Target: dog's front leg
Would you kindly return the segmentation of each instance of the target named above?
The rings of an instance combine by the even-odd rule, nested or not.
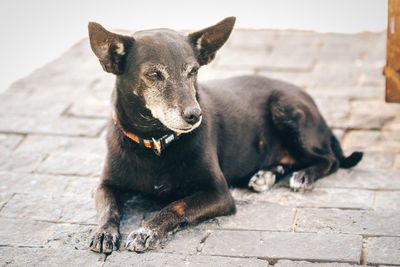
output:
[[[162,238],[170,231],[182,224],[195,224],[206,219],[224,215],[228,215],[235,212],[235,205],[232,197],[227,189],[221,192],[216,190],[208,192],[204,191],[198,192],[190,196],[174,202],[165,207],[153,217],[142,224],[140,228],[130,233],[126,243],[126,247],[128,250],[140,252],[148,249],[152,249],[156,248]]]
[[[121,217],[120,208],[114,190],[106,184],[102,183],[96,188],[95,195],[95,201],[98,219],[98,227],[95,233],[92,238],[90,245],[90,249],[93,251],[105,253],[107,254],[113,251],[118,249],[120,236],[119,231],[120,215]]]

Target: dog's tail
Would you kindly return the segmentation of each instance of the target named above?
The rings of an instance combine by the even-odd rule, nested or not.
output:
[[[362,160],[363,156],[364,153],[362,152],[357,151],[353,152],[350,156],[346,157],[344,155],[340,144],[337,138],[332,134],[331,139],[331,146],[334,153],[336,157],[339,161],[341,169],[342,168],[350,168],[356,165]]]

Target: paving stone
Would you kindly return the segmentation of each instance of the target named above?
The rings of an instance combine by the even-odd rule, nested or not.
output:
[[[46,242],[48,237],[54,232],[58,225],[52,223],[27,220],[12,219],[0,218],[0,246],[21,246],[38,247],[42,247]]]
[[[45,136],[43,135],[29,134],[23,141],[16,150],[16,152],[27,152],[29,153],[38,151],[49,154],[57,152],[81,154],[82,153],[92,153],[100,155],[106,155],[106,143],[105,138],[101,137],[96,138],[78,137],[52,136]]]
[[[68,265],[71,266],[102,266],[106,256],[87,251],[73,250],[45,249],[28,248],[0,248],[0,266],[42,266],[55,267]]]
[[[26,193],[55,193],[62,194],[67,186],[69,178],[64,176],[39,175],[37,174],[15,173],[11,172],[0,172],[0,179],[2,182],[0,186],[0,192]]]
[[[346,263],[328,263],[314,262],[300,261],[280,260],[273,266],[276,267],[312,267],[316,266],[327,267],[343,267],[360,266]]]
[[[80,154],[72,153],[66,153],[58,152],[51,155],[42,162],[36,170],[41,173],[52,174],[69,175],[92,176],[99,176],[101,172],[104,162],[105,156],[91,153]]]
[[[102,118],[106,118],[110,117],[111,111],[111,92],[115,85],[115,76],[111,75],[102,75],[102,77],[94,80],[90,83],[88,90],[81,95],[77,100],[73,102],[66,112],[67,115],[77,117]]]
[[[370,238],[368,244],[368,260],[367,260],[369,264],[400,264],[400,237],[378,237],[374,238]]]
[[[321,113],[331,127],[343,128],[343,123],[349,115],[350,111],[350,102],[348,98],[334,98],[328,97],[330,98],[316,98],[314,99]]]
[[[314,232],[318,233],[323,232],[329,232],[355,234],[370,235],[385,235],[400,236],[400,215],[398,211],[394,212],[384,211],[370,211],[350,210],[328,209],[299,209],[297,213],[296,231],[301,232]]]
[[[67,194],[85,196],[92,196],[92,192],[93,193],[96,186],[99,181],[100,180],[96,178],[82,177],[75,177],[73,176],[68,179],[66,188],[65,189],[63,194]]]
[[[398,190],[400,189],[400,171],[392,170],[383,170],[361,169],[355,168],[357,169],[348,169],[350,170],[341,169],[337,172],[329,176],[319,180],[315,184],[316,187],[320,187],[349,188],[359,189]]]
[[[316,60],[315,53],[319,48],[311,46],[310,45],[298,44],[297,48],[289,47],[275,46],[271,54],[267,59],[266,66],[261,65],[256,67],[258,69],[276,69],[287,70],[310,71],[313,67]]]
[[[211,230],[204,230],[196,228],[188,228],[177,232],[173,234],[168,235],[167,239],[162,242],[160,252],[165,252],[179,254],[184,254],[189,255],[198,254],[202,250],[207,238],[215,231]]]
[[[29,97],[16,95],[10,99],[10,97],[6,97],[6,99],[2,99],[2,97],[0,94],[0,100],[2,104],[0,107],[0,115],[4,116],[13,115],[17,116],[42,117],[40,116],[57,118],[68,107],[69,103],[63,99],[61,100],[57,100],[52,92],[51,94],[41,94],[37,93],[29,95]]]
[[[395,169],[400,170],[400,153],[398,154],[397,154],[393,167]]]
[[[22,140],[24,138],[22,135],[8,134],[0,134],[0,151],[2,151],[2,153],[5,153],[13,151]]]
[[[5,171],[29,172],[36,170],[37,168],[47,155],[43,153],[38,151],[30,153],[20,152],[14,152],[4,153],[0,154],[0,170]]]
[[[10,200],[13,195],[13,193],[7,192],[5,193],[0,193],[0,211],[6,203]]]
[[[382,128],[386,123],[388,121],[392,119],[393,115],[382,113],[381,112],[374,115],[370,113],[364,113],[352,112],[349,118],[346,120],[340,123],[341,127],[345,128],[358,129],[369,129],[373,130]],[[334,125],[338,128],[340,126]]]
[[[272,30],[250,30],[234,29],[227,42],[224,46],[224,49],[258,49],[263,48],[267,49],[272,50],[274,42],[279,38],[280,32]]]
[[[104,266],[121,266],[125,265],[146,267],[155,266],[177,267],[184,266],[195,266],[199,267],[206,266],[224,266],[228,267],[239,266],[269,266],[267,261],[254,258],[245,258],[247,259],[228,257],[211,256],[191,255],[193,256],[175,254],[155,253],[134,254],[133,252],[123,251],[125,252],[114,252],[108,257]]]
[[[400,116],[396,116],[395,118],[389,121],[383,126],[382,130],[389,131],[395,131],[400,132]]]
[[[234,49],[226,50],[222,49],[218,54],[218,57],[216,63],[216,67],[229,70],[230,69],[250,70],[261,69],[276,69],[269,64],[269,58],[270,52],[265,49],[255,49],[251,50],[243,49]]]
[[[96,222],[96,216],[95,212],[94,201],[88,197],[74,196],[66,196],[42,194],[15,194],[12,199],[8,202],[0,212],[0,216],[6,218],[40,220],[58,222],[67,222],[76,223],[95,224]]]
[[[373,205],[374,193],[366,190],[351,189],[333,188],[314,188],[312,191],[303,193],[293,192],[287,188],[279,187],[281,188],[274,188],[266,192],[259,194],[257,194],[248,190],[238,189],[231,190],[235,200],[247,202],[269,202],[287,206],[298,207],[324,207],[362,209],[371,209]]]
[[[354,86],[358,86],[358,81],[360,74],[360,70],[353,66],[350,68],[344,68],[342,64],[337,64],[331,63],[327,64],[321,63],[317,63],[314,68],[312,72],[312,78],[308,80],[307,88],[336,88]]]
[[[54,118],[38,117],[6,116],[8,117],[0,117],[0,132],[26,134],[31,133],[60,135],[77,136],[97,136],[105,126],[105,120],[101,119],[94,119],[63,117]]]
[[[292,223],[294,217],[295,209],[289,207],[268,203],[255,203],[253,204],[237,205],[237,213],[232,216],[218,217],[218,227],[225,229],[232,229],[255,230],[263,230],[286,231],[290,231]]]
[[[318,35],[323,45],[318,55],[319,61],[323,63],[349,64],[353,64],[357,61],[361,61],[363,58],[365,52],[369,50],[365,43],[370,42],[372,38],[368,34],[362,35],[350,35],[331,33]]]
[[[82,99],[78,102],[73,104],[68,110],[66,114],[70,116],[77,117],[102,118],[106,118],[110,117],[111,113],[111,105],[109,100],[107,101],[90,98],[85,98],[87,99]]]
[[[369,86],[357,87],[351,86],[335,88],[330,88],[325,86],[323,87],[309,88],[308,87],[306,91],[314,98],[337,98],[341,99],[343,98],[347,98],[351,100],[358,99],[356,100],[365,99],[384,99],[384,91],[381,87],[373,86]]]
[[[378,191],[380,192],[376,192],[375,205],[375,209],[385,211],[393,210],[399,212],[400,210],[400,191],[392,191],[394,192],[389,191],[383,192],[385,191]]]
[[[365,130],[354,130],[347,133],[342,144],[345,150],[352,151],[350,150],[375,151],[387,151],[400,152],[400,136],[399,132],[389,131]]]
[[[265,257],[275,259],[289,259],[321,261],[343,261],[351,263],[357,263],[360,258],[362,237],[355,235],[327,234],[292,233],[284,232],[265,232],[243,231],[216,231],[208,237],[202,250],[202,254],[247,257]]]
[[[273,79],[284,81],[295,85],[303,89],[306,89],[308,82],[310,78],[310,74],[307,72],[300,72],[296,70],[268,70],[256,69],[255,71],[257,75],[264,76],[268,78]]]
[[[365,151],[364,154],[363,159],[353,168],[360,169],[372,169],[370,170],[382,169],[386,170],[391,168],[393,165],[395,158],[395,154],[394,152],[386,151]],[[349,151],[346,155],[350,155],[353,151]]]
[[[93,234],[96,227],[92,226],[83,225],[77,224],[57,224],[52,233],[48,236],[44,245],[45,248],[50,248],[64,250],[77,250],[75,249],[83,250],[87,250],[89,246],[91,239],[92,234]]]
[[[351,108],[352,110],[350,118],[344,123],[345,127],[349,128],[378,129],[382,127],[389,121],[396,117],[400,112],[400,106],[391,105],[386,103],[382,100],[354,100],[351,104]],[[378,110],[381,112],[375,113],[371,113],[371,110]]]
[[[363,67],[362,70],[361,74],[359,78],[359,84],[362,86],[369,86],[384,87],[385,83],[385,76],[383,75],[383,71],[385,64],[385,63],[384,59],[377,64],[371,65],[373,66]]]

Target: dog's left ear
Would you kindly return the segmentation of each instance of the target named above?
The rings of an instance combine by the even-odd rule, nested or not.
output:
[[[217,24],[199,31],[189,34],[189,40],[192,46],[196,56],[197,60],[200,65],[205,65],[212,61],[214,58],[217,50],[220,49],[229,37],[232,31],[236,18],[234,17],[228,17],[218,23]]]
[[[107,31],[106,29],[99,24],[94,22],[89,22],[88,26],[90,43],[92,49],[94,53],[98,58],[104,70],[111,73],[118,75],[123,74],[125,69],[126,59],[127,54],[134,43],[134,39],[131,37],[118,34]]]

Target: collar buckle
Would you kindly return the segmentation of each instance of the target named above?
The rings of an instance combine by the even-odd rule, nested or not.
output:
[[[161,144],[160,140],[156,140],[155,138],[152,138],[153,146],[153,150],[156,155],[159,156],[161,155]]]

